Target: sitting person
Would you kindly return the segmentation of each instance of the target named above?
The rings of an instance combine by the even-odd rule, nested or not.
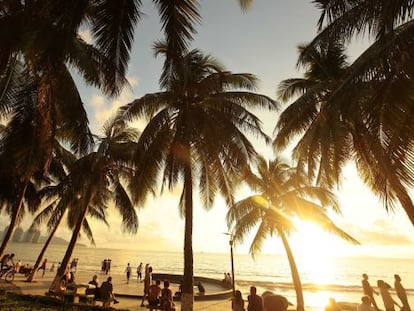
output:
[[[71,271],[69,274],[69,278],[66,285],[66,289],[69,290],[75,290],[76,292],[76,286],[77,288],[75,280],[75,274]]]
[[[156,280],[156,283],[151,285],[150,286],[148,289],[148,301],[150,310],[153,310],[153,307],[155,307],[159,306],[160,302],[160,298],[161,288],[160,286],[161,282],[160,280]]]
[[[325,307],[325,311],[341,311],[341,309],[334,298],[330,297],[328,300],[328,304]]]
[[[87,296],[88,295],[95,295],[96,298],[96,296],[98,285],[98,276],[96,275],[94,275],[91,281],[88,282],[88,287],[85,292]]]
[[[265,291],[262,295],[264,310],[285,311],[288,309],[289,304],[288,300],[284,296],[272,293],[273,292]]]
[[[103,301],[103,305],[104,307],[108,307],[109,306],[111,302],[118,303],[118,301],[116,300],[113,292],[112,277],[108,276],[107,281],[103,282],[99,290],[99,299]]]
[[[205,289],[202,283],[201,282],[200,280],[197,285],[198,289],[198,290],[199,295],[204,295],[205,293]]]
[[[172,292],[170,288],[169,289],[170,282],[167,280],[165,280],[164,283],[164,287],[161,291],[161,295],[160,302],[161,310],[166,311],[171,311],[175,310],[172,296]]]

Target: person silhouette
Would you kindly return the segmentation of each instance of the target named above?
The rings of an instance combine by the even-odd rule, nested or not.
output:
[[[369,297],[372,303],[372,304],[376,310],[380,310],[379,309],[374,298],[374,294],[379,295],[379,293],[374,290],[370,284],[368,280],[368,276],[365,272],[364,274],[362,274],[363,279],[362,280],[363,293]]]
[[[394,287],[398,297],[400,300],[402,304],[402,306],[401,311],[411,311],[411,309],[409,305],[407,295],[404,287],[402,286],[401,281],[401,277],[397,274],[395,274],[394,277],[395,281],[394,283]]]

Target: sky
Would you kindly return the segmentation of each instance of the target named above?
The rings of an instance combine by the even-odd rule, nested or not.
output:
[[[319,13],[310,0],[256,0],[248,11],[242,12],[236,0],[201,0],[202,22],[192,46],[212,55],[233,72],[246,72],[255,74],[260,80],[258,92],[275,98],[277,84],[284,79],[301,76],[301,72],[296,68],[297,54],[296,48],[299,44],[309,42],[316,33]],[[373,196],[360,180],[351,162],[344,172],[344,178],[337,192],[343,215],[331,215],[336,224],[359,241],[361,245],[350,245],[311,226],[298,224],[303,229],[291,236],[291,242],[294,252],[303,256],[350,255],[405,257],[414,256],[414,228],[401,208],[392,213],[386,213],[378,198]],[[87,110],[93,132],[99,134],[104,123],[118,108],[146,94],[159,91],[158,81],[162,66],[162,59],[155,59],[151,48],[154,41],[162,38],[158,16],[151,1],[145,0],[142,8],[145,15],[137,27],[128,75],[130,87],[126,87],[117,99],[107,99],[96,89],[78,83]],[[178,214],[178,199],[182,189],[178,188],[172,193],[166,193],[156,198],[149,199],[144,206],[138,209],[139,225],[138,233],[133,236],[122,231],[119,216],[116,211],[111,212],[109,219],[110,229],[100,223],[92,223],[97,247],[108,248],[130,248],[138,250],[157,250],[182,251],[184,235],[184,221]],[[219,197],[212,210],[205,211],[198,200],[195,201],[193,245],[194,252],[229,252],[229,237],[223,233],[228,231],[225,221],[227,207]],[[267,134],[272,135],[278,114],[258,113]],[[283,253],[281,242],[275,237],[271,237],[262,248],[265,253]],[[361,40],[353,44],[348,54],[352,59],[358,56],[366,41]],[[259,142],[254,144],[259,152],[269,159],[275,157],[271,149]],[[235,245],[235,252],[244,253],[249,252],[250,240]],[[62,228],[57,231],[57,236],[68,237],[68,229]],[[3,213],[0,217],[0,224],[5,225],[9,220]],[[245,191],[239,191],[239,200],[248,195]],[[28,226],[30,219],[24,219],[22,226]],[[81,35],[86,39],[91,38],[87,31]],[[80,242],[88,244],[87,240],[82,236]],[[145,123],[139,122],[141,128]]]

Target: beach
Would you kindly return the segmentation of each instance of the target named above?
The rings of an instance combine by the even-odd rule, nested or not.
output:
[[[15,279],[12,283],[8,283],[1,279],[0,282],[0,289],[16,293],[28,295],[45,295],[49,288],[53,279],[53,273],[46,273],[44,277],[41,276],[42,272],[40,271],[37,275],[36,279],[32,282],[25,282],[25,278],[23,274],[16,274]],[[115,294],[122,293],[122,294],[116,296],[119,303],[111,306],[117,309],[140,310],[149,310],[145,307],[141,307],[141,299],[137,298],[127,297],[129,295],[141,295],[143,291],[143,283],[134,280],[127,284],[124,277],[113,275],[113,282]],[[213,299],[215,300],[195,301],[194,310],[209,310],[226,311],[231,310],[231,303],[229,299]],[[86,283],[90,280],[90,276],[80,271],[76,274],[77,284]],[[98,278],[100,283],[106,279],[108,275],[99,275]],[[176,311],[180,310],[180,302],[176,302]],[[171,289],[176,290],[176,284],[172,284]]]
[[[399,274],[406,289],[410,304],[414,306],[414,276],[411,259],[407,258],[340,257],[323,260],[313,261],[308,258],[303,259],[298,256],[296,260],[301,278],[306,311],[322,311],[329,298],[334,297],[336,301],[351,305],[359,303],[362,295],[361,274],[365,272],[369,275],[371,285],[376,286],[377,279],[382,279],[393,285],[393,274]],[[160,252],[129,249],[116,249],[88,247],[76,247],[72,258],[79,258],[78,272],[76,277],[79,282],[88,282],[94,274],[98,274],[100,283],[105,280],[105,275],[100,274],[101,263],[104,258],[112,258],[111,275],[114,280],[114,291],[140,295],[142,291],[141,285],[137,281],[135,270],[136,265],[141,262],[150,264],[153,268],[154,273],[182,274],[183,262],[182,254],[178,252]],[[285,255],[258,254],[254,259],[248,254],[235,254],[234,259],[236,288],[242,292],[243,298],[247,300],[250,285],[256,285],[259,296],[265,291],[269,291],[286,296],[291,303],[296,304],[296,295],[292,282],[290,269]],[[231,271],[230,258],[229,254],[221,253],[194,253],[194,275],[219,280],[223,279],[223,273]],[[43,279],[38,275],[34,284],[28,284],[17,278],[15,283],[20,287],[23,293],[37,293],[42,295],[46,292],[54,274],[50,269],[53,264],[56,268],[65,251],[65,246],[52,245],[48,250],[45,257],[48,258],[48,268]],[[10,252],[16,253],[16,258],[21,260],[23,264],[33,264],[42,245],[37,244],[13,243],[10,247]],[[195,302],[195,310],[230,310],[230,299],[220,300]],[[140,310],[140,301],[133,299],[122,298],[119,307]],[[127,285],[125,279],[125,268],[129,262],[133,268],[131,282]],[[376,296],[377,303],[382,307],[381,297]],[[395,291],[391,290],[393,297],[397,299]],[[0,280],[1,285],[5,282]]]

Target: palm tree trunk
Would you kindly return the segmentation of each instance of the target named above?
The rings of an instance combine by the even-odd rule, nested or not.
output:
[[[63,213],[53,228],[50,234],[38,256],[32,271],[31,272],[26,281],[27,282],[31,282],[33,279],[41,262],[46,251],[53,237],[63,218]]]
[[[92,200],[88,200],[84,207],[82,212],[79,218],[73,231],[72,236],[64,256],[61,262],[61,264],[57,271],[56,275],[51,285],[51,289],[56,289],[59,287],[61,278],[65,273],[74,249],[84,220],[86,216],[87,210],[88,212],[89,202]]]
[[[193,222],[193,209],[192,186],[192,175],[190,163],[186,163],[184,170],[184,187],[185,223],[184,250],[184,271],[182,288],[181,303],[181,311],[192,311],[194,303],[194,293],[193,270],[193,253],[192,244]]]
[[[283,230],[278,229],[279,236],[281,237],[288,259],[291,271],[293,281],[296,293],[297,301],[297,305],[296,310],[299,311],[304,311],[304,300],[302,287],[300,278],[294,258],[293,254],[290,247],[286,236]]]
[[[10,241],[16,225],[18,221],[18,219],[21,209],[23,205],[23,201],[29,181],[27,179],[24,183],[19,195],[16,205],[13,211],[10,224],[7,230],[4,238],[0,247],[0,256],[2,256],[7,246]]]

